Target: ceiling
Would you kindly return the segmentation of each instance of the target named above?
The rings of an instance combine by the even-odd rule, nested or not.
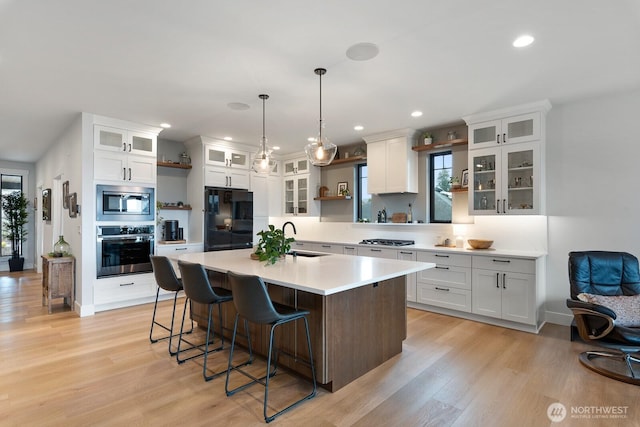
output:
[[[261,92],[271,95],[266,104],[266,135],[271,145],[279,145],[283,154],[302,150],[308,138],[317,135],[319,111],[319,81],[313,70],[320,66],[328,70],[322,81],[322,102],[326,136],[338,145],[361,141],[363,135],[407,127],[418,129],[460,121],[464,115],[548,98],[555,105],[601,94],[640,88],[640,3],[636,0],[525,0],[416,0],[282,1],[141,0],[0,0],[0,160],[35,162],[82,111],[156,126],[165,121],[173,125],[159,137],[180,142],[198,135],[220,138],[231,135],[234,141],[257,146],[262,132]],[[376,43],[380,55],[366,62],[347,59],[346,49],[359,42]],[[510,43],[524,32],[535,36],[535,42],[527,48],[515,49]],[[232,110],[227,104],[237,102],[251,106],[246,110]],[[425,113],[417,119],[409,115],[416,109]],[[365,128],[359,133],[352,128],[358,123]]]

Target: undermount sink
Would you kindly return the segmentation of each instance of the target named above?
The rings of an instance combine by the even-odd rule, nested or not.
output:
[[[328,253],[304,252],[306,251],[291,251],[287,253],[287,255],[305,257],[317,257],[329,255]]]

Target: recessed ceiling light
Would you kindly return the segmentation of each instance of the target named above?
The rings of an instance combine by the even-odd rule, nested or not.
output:
[[[229,136],[225,136],[223,139],[226,141],[232,141],[233,139],[233,138]]]
[[[535,38],[529,35],[523,35],[521,36],[520,36],[514,40],[513,45],[515,47],[525,47],[533,43],[534,39]]]
[[[355,127],[354,125],[354,130],[359,131],[361,131],[365,128],[361,125],[356,125]]]
[[[247,110],[251,107],[247,104],[238,102],[227,103],[228,108],[233,109],[231,110],[236,110],[240,111],[245,110]]]
[[[160,126],[161,127],[166,129],[171,128],[171,124],[167,123],[161,123]]]
[[[412,117],[420,117],[424,114],[420,111],[413,111],[411,114]]]
[[[273,146],[272,149],[275,150],[280,150],[280,146]]]
[[[355,61],[364,61],[372,59],[378,55],[379,51],[378,46],[372,43],[362,42],[364,43],[358,43],[353,45],[347,49],[346,54],[347,57]]]

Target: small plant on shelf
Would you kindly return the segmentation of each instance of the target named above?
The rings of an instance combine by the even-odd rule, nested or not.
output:
[[[269,225],[268,230],[263,230],[257,233],[260,239],[254,253],[260,261],[266,261],[267,264],[273,264],[291,250],[291,243],[296,239],[292,238],[286,238],[283,230],[275,228],[273,225]]]
[[[423,136],[424,144],[427,145],[432,143],[433,142],[432,135],[430,132],[424,132],[422,136]]]

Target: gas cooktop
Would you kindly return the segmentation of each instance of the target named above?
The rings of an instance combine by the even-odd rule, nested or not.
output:
[[[401,246],[414,245],[416,241],[412,240],[408,240],[386,239],[365,239],[359,243],[362,244],[376,245],[391,246]]]

